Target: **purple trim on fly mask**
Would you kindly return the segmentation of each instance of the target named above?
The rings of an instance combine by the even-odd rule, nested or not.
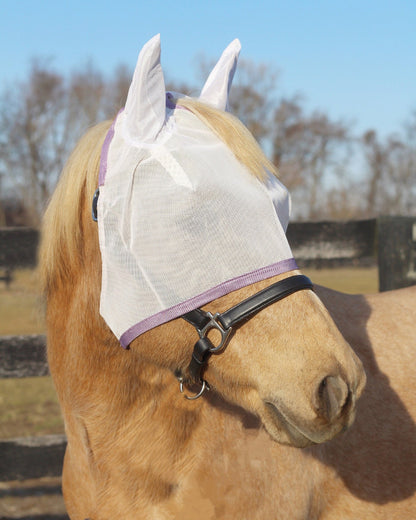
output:
[[[229,280],[194,297],[165,310],[151,316],[134,325],[121,335],[120,339],[120,343],[123,348],[128,348],[129,344],[136,338],[142,334],[156,327],[181,316],[218,298],[236,290],[279,274],[298,269],[295,259],[291,258],[253,271]]]
[[[102,146],[100,161],[99,174],[98,182],[99,186],[104,185],[106,172],[107,172],[107,168],[108,164],[107,163],[109,148],[115,133],[115,125],[119,114],[125,109],[121,109],[117,115],[114,119],[110,128],[107,133]]]

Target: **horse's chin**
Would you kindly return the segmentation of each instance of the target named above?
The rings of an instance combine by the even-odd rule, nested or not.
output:
[[[299,448],[303,448],[328,441],[345,429],[341,424],[324,431],[311,433],[306,431],[306,429],[299,425],[299,421],[295,421],[291,419],[285,414],[274,404],[270,402],[265,402],[262,417],[262,421],[269,435],[278,443],[288,445]]]
[[[311,445],[315,443],[296,427],[288,421],[274,404],[269,402],[265,402],[263,412],[261,416],[262,421],[265,428],[273,440],[281,444],[289,445],[294,447],[303,448]]]

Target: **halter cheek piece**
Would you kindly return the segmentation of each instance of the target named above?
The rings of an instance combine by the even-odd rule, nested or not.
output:
[[[194,400],[200,397],[209,387],[208,383],[203,379],[202,375],[212,354],[221,352],[226,346],[232,332],[235,327],[240,325],[268,306],[298,291],[308,289],[313,290],[313,285],[310,279],[303,275],[295,275],[280,281],[257,293],[221,314],[217,313],[213,315],[200,309],[196,309],[187,313],[181,317],[196,328],[199,338],[195,344],[191,360],[187,372],[191,378],[185,382],[201,384],[201,388],[197,394],[191,396],[184,394],[187,399]],[[221,338],[218,345],[214,345],[208,337],[208,332],[214,329],[220,332]],[[176,376],[179,380],[181,393],[184,393],[185,380],[181,374],[177,372]]]

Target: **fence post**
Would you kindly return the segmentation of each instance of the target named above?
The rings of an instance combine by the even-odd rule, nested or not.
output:
[[[380,217],[378,220],[378,254],[379,276],[379,291],[385,291],[407,287],[416,284],[416,217]]]

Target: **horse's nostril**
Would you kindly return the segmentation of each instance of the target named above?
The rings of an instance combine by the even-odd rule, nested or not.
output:
[[[331,421],[340,415],[340,414],[348,400],[349,392],[348,384],[339,376],[326,376],[321,382],[317,391],[317,414],[329,421]]]

